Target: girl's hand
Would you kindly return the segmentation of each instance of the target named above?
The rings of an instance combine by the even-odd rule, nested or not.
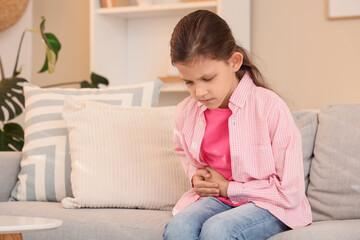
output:
[[[228,197],[227,192],[229,181],[221,174],[210,167],[206,167],[206,169],[211,175],[211,177],[210,178],[206,178],[205,181],[209,183],[216,183],[219,185],[220,195],[220,196],[224,197]]]
[[[211,178],[212,178],[212,176],[209,172],[208,170],[203,169],[199,169],[195,174],[192,179],[192,181],[194,188],[195,192],[200,196],[205,197],[215,197],[219,196],[220,191],[219,188],[219,184],[217,183],[206,181]]]

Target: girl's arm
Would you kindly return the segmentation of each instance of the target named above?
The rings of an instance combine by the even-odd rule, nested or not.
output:
[[[192,179],[198,169],[197,167],[193,166],[190,161],[191,161],[190,157],[188,157],[183,148],[183,139],[180,133],[177,128],[178,127],[175,127],[174,138],[174,151],[178,156],[182,164],[183,168],[185,172],[188,176],[191,183],[192,185]]]
[[[174,147],[174,151],[178,156],[185,172],[189,178],[190,183],[193,184],[192,181],[194,175],[196,174],[197,170],[202,168],[202,166],[197,166],[195,161],[189,153],[187,146],[187,145],[184,139],[184,135],[182,133],[182,129],[186,121],[187,111],[187,103],[188,105],[190,100],[189,98],[187,102],[186,99],[178,105],[175,112],[174,135],[173,139]]]
[[[301,136],[293,120],[292,116],[285,103],[280,103],[274,112],[273,116],[269,117],[269,131],[275,164],[276,173],[267,179],[261,180],[253,180],[245,183],[233,181],[229,183],[227,191],[228,196],[233,203],[239,203],[251,201],[261,201],[270,203],[285,208],[293,208],[299,205],[303,199],[305,190],[303,174],[303,164],[302,155]]]

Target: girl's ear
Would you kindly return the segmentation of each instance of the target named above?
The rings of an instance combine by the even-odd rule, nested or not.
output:
[[[243,55],[239,52],[234,52],[230,58],[229,58],[228,62],[229,66],[233,69],[234,72],[237,72],[240,68],[242,66],[243,60]]]

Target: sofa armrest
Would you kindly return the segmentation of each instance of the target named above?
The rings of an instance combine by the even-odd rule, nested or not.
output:
[[[17,181],[18,174],[20,170],[20,162],[22,157],[22,153],[20,152],[0,152],[0,184],[1,182],[0,189],[0,202],[8,201],[9,200],[12,189],[15,185]]]

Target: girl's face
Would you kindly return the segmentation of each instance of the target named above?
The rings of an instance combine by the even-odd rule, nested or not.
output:
[[[239,82],[235,74],[240,68],[243,60],[241,53],[235,52],[228,61],[213,60],[208,58],[200,58],[190,63],[186,64],[180,62],[175,64],[179,72],[180,76],[184,82],[191,96],[193,97],[210,109],[223,108],[228,108],[229,99]]]

